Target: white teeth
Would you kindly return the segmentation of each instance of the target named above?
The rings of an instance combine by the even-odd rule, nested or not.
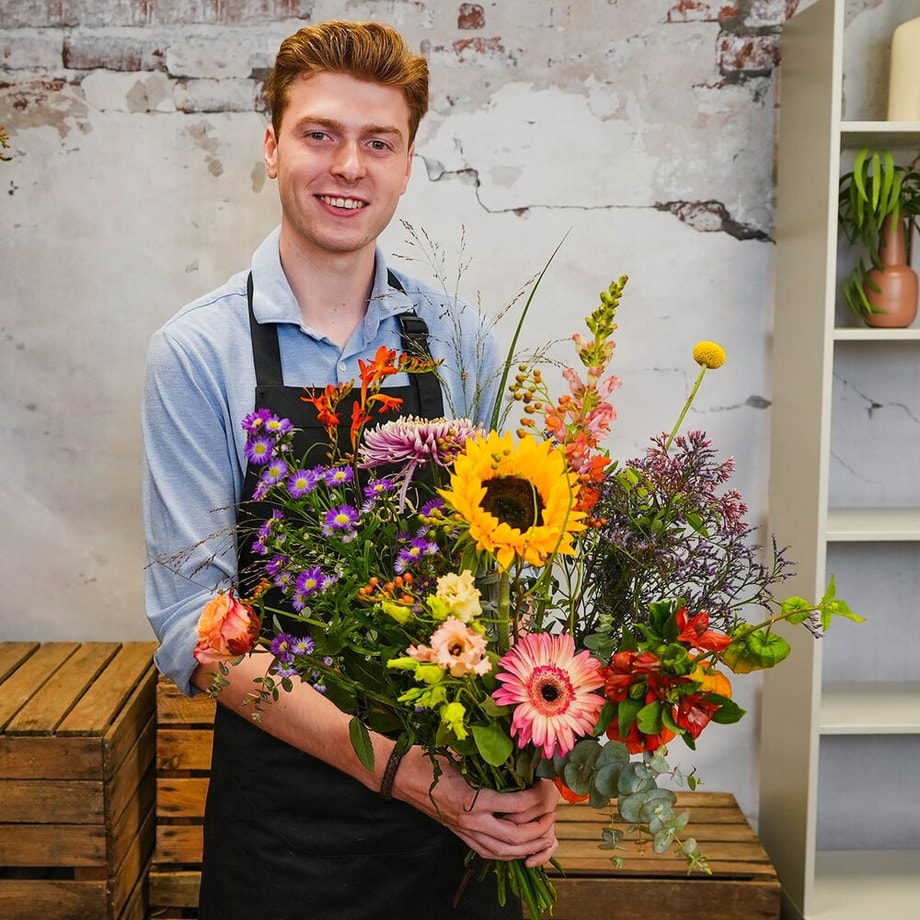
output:
[[[363,202],[352,199],[340,198],[335,198],[327,196],[321,196],[321,200],[332,206],[348,209],[357,209],[364,206]]]

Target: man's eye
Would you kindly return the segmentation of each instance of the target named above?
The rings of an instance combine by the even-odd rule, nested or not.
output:
[[[381,140],[372,140],[371,143],[372,148],[376,150],[385,150],[389,149],[389,145],[385,142]]]

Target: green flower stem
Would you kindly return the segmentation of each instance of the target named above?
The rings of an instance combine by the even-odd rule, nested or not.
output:
[[[504,655],[510,648],[511,642],[510,619],[510,577],[507,571],[502,571],[499,575],[496,617],[497,623],[497,650],[500,655]]]
[[[672,430],[664,448],[665,452],[669,449],[697,393],[707,369],[706,365],[701,365],[699,374],[694,385]]]

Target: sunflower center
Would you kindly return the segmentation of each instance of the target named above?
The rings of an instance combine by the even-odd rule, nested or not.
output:
[[[500,521],[519,531],[524,532],[542,523],[543,502],[532,482],[524,478],[515,476],[503,476],[482,481],[486,491],[481,503],[481,507]]]
[[[540,714],[546,716],[553,716],[560,715],[566,712],[576,696],[567,672],[561,668],[549,665],[545,665],[535,668],[528,687],[529,695],[531,703]]]

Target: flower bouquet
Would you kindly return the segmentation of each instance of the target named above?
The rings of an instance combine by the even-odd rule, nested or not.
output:
[[[681,837],[688,816],[673,813],[674,793],[658,785],[660,777],[681,777],[666,762],[666,744],[679,736],[692,748],[706,724],[740,719],[725,670],[741,673],[779,663],[790,647],[771,627],[783,618],[819,632],[838,614],[857,619],[831,588],[819,603],[773,598],[790,565],[775,546],[771,564],[761,563],[739,494],[721,488],[732,473],[731,462],[720,463],[703,433],[676,434],[704,374],[726,358],[718,344],[701,342],[694,354],[701,371],[673,433],[655,438],[645,456],[619,465],[602,446],[616,413],[608,398],[619,381],[607,373],[625,277],[612,283],[587,321],[588,336],[572,336],[583,371],[564,369],[568,391],[554,398],[537,362],[505,363],[502,389],[523,412],[517,432],[499,431],[500,406],[487,430],[462,419],[376,418],[396,407],[382,385],[396,370],[430,374],[432,365],[381,348],[373,362],[363,363],[346,450],[337,446],[338,405],[352,387],[329,387],[313,400],[329,429],[329,453],[320,465],[293,455],[291,423],[258,409],[244,420],[249,461],[263,470],[256,496],[270,507],[253,534],[259,586],[243,599],[224,594],[208,605],[199,627],[198,659],[218,666],[213,689],[220,690],[233,657],[261,648],[272,655],[256,697],[266,705],[297,680],[308,682],[351,716],[350,737],[360,761],[373,768],[372,730],[396,739],[399,750],[418,745],[430,756],[436,779],[449,763],[476,789],[522,790],[541,777],[554,780],[564,797],[610,808],[628,823],[649,833],[658,852],[677,846],[691,866],[706,867],[695,841]],[[550,912],[556,895],[545,868],[528,869],[522,861],[486,863],[470,854],[469,872],[495,872],[500,900],[523,898],[533,919]],[[611,824],[601,845],[614,849],[622,836]],[[763,611],[753,625],[742,615],[749,608]],[[272,603],[268,588],[283,595],[284,605]]]

